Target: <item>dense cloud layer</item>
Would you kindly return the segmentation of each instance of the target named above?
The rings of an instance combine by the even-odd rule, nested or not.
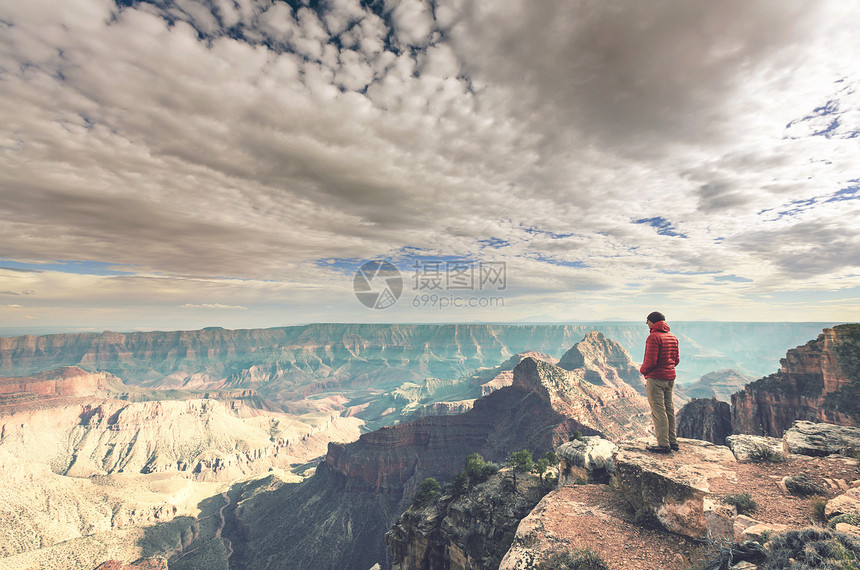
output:
[[[6,316],[80,318],[73,308],[91,311],[140,299],[151,313],[203,309],[236,313],[283,310],[282,322],[324,318],[328,309],[353,319],[373,318],[351,296],[351,274],[361,259],[388,257],[405,269],[416,256],[504,260],[509,264],[506,312],[457,312],[464,319],[617,317],[653,305],[678,307],[686,318],[776,318],[783,306],[769,296],[807,294],[785,302],[813,302],[831,289],[844,292],[802,318],[855,320],[858,279],[858,135],[860,131],[859,2],[743,1],[571,1],[331,0],[311,4],[248,0],[65,1],[61,10],[46,0],[14,0],[0,4],[0,255],[17,269],[70,259],[120,267],[122,275],[71,275],[68,271],[30,272],[0,270],[0,291],[33,291],[25,305],[12,294]],[[404,308],[387,319],[434,320]]]

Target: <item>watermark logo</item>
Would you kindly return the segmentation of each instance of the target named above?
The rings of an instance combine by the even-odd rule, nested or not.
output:
[[[356,297],[365,306],[372,309],[387,309],[396,303],[402,293],[403,287],[403,279],[398,269],[388,261],[382,260],[371,260],[364,263],[355,273],[353,286]]]
[[[500,297],[488,297],[487,292],[507,290],[506,262],[419,260],[413,263],[412,287],[415,293],[411,303],[412,307],[444,309],[455,308],[479,308],[504,307],[504,299]],[[364,263],[354,275],[354,292],[361,303],[370,309],[384,309],[393,306],[403,293],[403,279],[397,268],[386,260],[372,260]],[[468,290],[478,294],[469,296],[461,295]]]

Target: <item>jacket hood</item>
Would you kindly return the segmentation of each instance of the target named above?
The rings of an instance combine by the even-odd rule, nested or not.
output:
[[[660,321],[650,325],[650,331],[670,332],[670,328],[668,324],[664,321]]]

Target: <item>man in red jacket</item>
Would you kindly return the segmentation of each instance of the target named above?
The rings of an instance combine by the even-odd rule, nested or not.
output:
[[[680,362],[677,338],[671,334],[663,314],[655,311],[649,314],[646,321],[650,329],[650,333],[646,341],[645,355],[639,372],[645,376],[647,396],[650,405],[657,441],[657,446],[647,446],[646,450],[662,453],[669,453],[679,449],[676,438],[674,409],[672,395],[675,376],[675,367]]]

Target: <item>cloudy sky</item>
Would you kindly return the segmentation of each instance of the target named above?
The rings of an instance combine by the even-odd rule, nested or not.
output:
[[[860,40],[860,0],[540,0],[288,0],[5,0],[0,12],[0,327],[22,329],[176,329],[209,326],[260,327],[309,322],[640,320],[654,308],[674,319],[860,321]],[[388,260],[396,269],[382,277],[356,271],[368,260]],[[356,290],[393,294],[369,309],[354,295]]]

